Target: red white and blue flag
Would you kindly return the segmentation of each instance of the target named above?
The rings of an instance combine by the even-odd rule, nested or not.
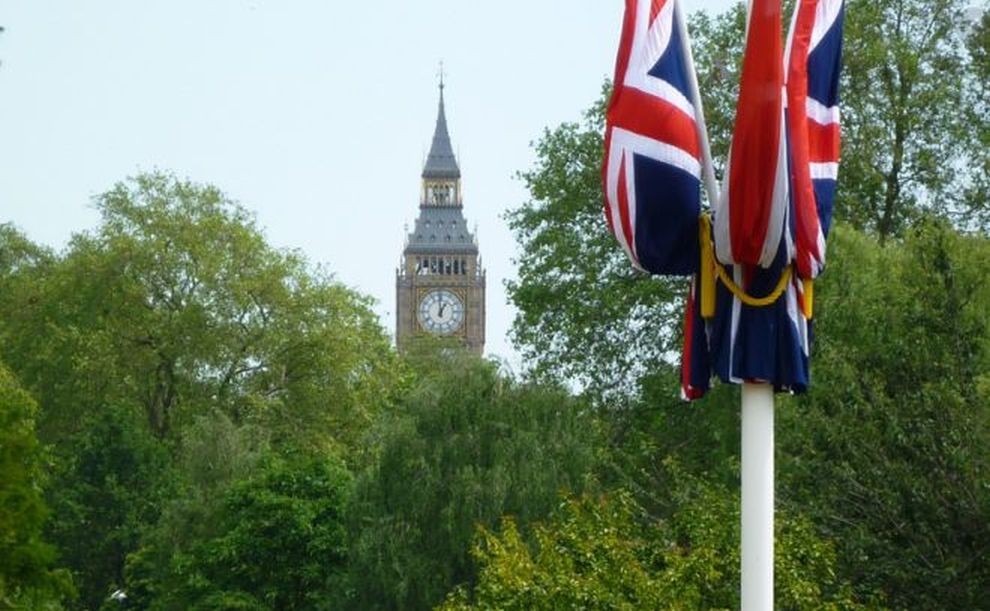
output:
[[[682,374],[683,396],[696,399],[706,393],[713,372],[726,382],[763,381],[780,389],[803,391],[809,384],[810,308],[809,282],[821,272],[825,259],[825,239],[830,228],[839,157],[838,87],[842,40],[843,0],[798,0],[787,44],[783,49],[781,0],[751,0],[737,116],[722,192],[715,207],[711,239],[725,278],[713,288],[714,312],[703,317],[700,281],[692,282],[687,309]],[[701,169],[712,162],[699,154],[706,134],[699,133],[700,104],[692,94],[694,79],[681,12],[675,0],[627,0],[613,94],[607,112],[606,153],[603,175],[608,225],[637,268],[661,274],[691,274],[699,269],[698,219]],[[777,293],[769,303],[747,305],[739,293],[757,298]]]
[[[753,0],[750,5],[747,35],[735,124],[722,192],[714,218],[716,254],[719,260],[726,265],[740,264],[768,268],[775,260],[782,236],[789,206],[787,143],[784,109],[784,76],[782,47],[781,0]]]
[[[731,160],[720,206],[715,215],[713,237],[718,258],[727,264],[726,273],[750,296],[766,296],[785,278],[784,293],[769,306],[748,306],[721,282],[716,289],[715,317],[702,321],[697,304],[692,304],[687,340],[694,344],[684,358],[685,395],[692,398],[704,395],[712,369],[725,382],[759,381],[772,383],[779,390],[803,391],[808,387],[811,330],[806,279],[816,278],[824,263],[824,242],[830,225],[838,165],[838,85],[841,53],[843,0],[798,0],[785,56],[765,39],[780,40],[780,0],[752,0],[746,54]],[[756,89],[766,95],[755,100],[756,109],[744,107],[754,100],[744,95],[748,85],[753,89],[753,74],[745,73],[753,57],[780,67],[780,72],[758,66]],[[763,125],[780,125],[780,131],[765,128],[762,134],[753,134],[744,122],[761,111],[769,113],[776,107],[776,120],[766,119]],[[736,149],[738,138],[762,139],[760,149]],[[752,176],[762,176],[759,184],[738,190],[733,189]],[[741,180],[733,185],[733,173],[740,169]],[[771,93],[783,83],[780,97]]]
[[[844,9],[843,0],[801,0],[795,8],[787,54],[788,131],[791,144],[791,178],[794,215],[793,226],[796,269],[802,278],[814,279],[821,271],[825,262],[825,242],[831,222],[840,153],[840,114],[838,105]]]
[[[688,53],[679,20],[683,19],[676,0],[627,0],[615,73],[614,88],[607,110],[606,153],[603,169],[603,188],[605,195],[605,213],[609,228],[636,268],[658,274],[688,275],[696,272],[698,245],[697,229],[700,210],[700,180],[702,164],[696,118],[696,105],[691,91]]]

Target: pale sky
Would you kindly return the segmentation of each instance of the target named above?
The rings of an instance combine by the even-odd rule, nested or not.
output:
[[[419,178],[436,117],[438,61],[444,60],[446,109],[452,142],[459,155],[469,226],[477,224],[480,248],[488,273],[486,352],[519,364],[507,336],[514,314],[507,302],[503,281],[512,275],[516,245],[501,215],[528,199],[516,172],[531,167],[534,157],[529,145],[548,127],[580,118],[612,71],[623,8],[620,0],[504,0],[498,3],[445,0],[389,1],[283,0],[5,0],[0,9],[0,161],[0,223],[11,221],[33,240],[61,249],[72,233],[94,227],[99,220],[90,199],[126,177],[155,168],[217,186],[253,213],[273,245],[301,249],[312,261],[324,264],[345,284],[374,297],[385,329],[394,334],[395,270],[403,246],[404,224],[413,222],[418,210]],[[724,11],[736,0],[682,0],[687,10]]]

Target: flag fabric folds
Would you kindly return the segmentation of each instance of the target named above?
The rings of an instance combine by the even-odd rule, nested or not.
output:
[[[712,373],[728,383],[767,382],[779,390],[803,392],[809,385],[809,357],[812,332],[812,283],[825,264],[825,241],[830,227],[839,160],[838,88],[842,41],[843,0],[797,0],[786,45],[782,44],[781,0],[751,0],[736,121],[722,188],[711,221],[700,213],[700,176],[711,160],[699,152],[708,150],[699,103],[688,86],[695,83],[686,36],[677,0],[628,0],[616,68],[615,89],[607,111],[606,152],[603,175],[608,226],[637,268],[656,274],[694,274],[686,307],[682,364],[682,395],[690,400],[702,397],[708,389]],[[709,179],[709,194],[718,190]]]
[[[812,281],[824,266],[825,240],[830,225],[839,158],[838,84],[841,53],[843,0],[798,0],[784,55],[763,37],[780,40],[780,1],[752,0],[740,97],[727,177],[716,214],[711,238],[726,277],[715,289],[714,315],[704,321],[697,300],[689,304],[692,310],[688,316],[692,329],[685,339],[685,347],[691,344],[682,361],[683,395],[694,399],[705,394],[712,371],[726,383],[769,382],[778,390],[805,392],[810,382],[809,354],[812,335]],[[781,83],[776,72],[761,65],[756,75],[763,79],[764,112],[777,107],[777,122],[766,118],[764,125],[781,124],[778,140],[767,135],[773,129],[764,129],[761,155],[739,156],[738,140],[752,137],[745,122],[754,113],[745,94],[754,77],[746,72],[754,58],[780,66],[783,86],[780,107],[771,96],[771,89]],[[747,199],[754,191],[735,191],[734,176],[737,171],[746,178],[762,174],[762,200]],[[760,306],[752,303],[777,292],[777,297]],[[771,172],[769,164],[776,152],[777,165]],[[699,335],[708,341],[699,349]]]
[[[603,167],[603,188],[605,196],[605,214],[609,228],[637,269],[659,274],[689,275],[697,270],[698,233],[697,227],[700,210],[700,180],[702,165],[696,118],[696,107],[690,87],[686,47],[677,21],[683,18],[675,0],[626,0],[626,9],[616,66],[614,88],[606,113],[605,160]]]
[[[825,262],[825,241],[830,227],[839,162],[840,138],[838,96],[844,7],[842,0],[801,0],[795,8],[787,56],[788,130],[791,143],[791,180],[793,193],[795,261],[799,276],[813,280],[821,272]]]
[[[716,253],[720,262],[728,265],[741,264],[768,267],[775,260],[783,231],[788,207],[787,143],[784,116],[784,74],[782,57],[781,14],[781,0],[751,0],[739,95],[731,146],[722,193],[714,218]]]

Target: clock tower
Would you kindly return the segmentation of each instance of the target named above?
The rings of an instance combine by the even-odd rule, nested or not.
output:
[[[477,241],[468,228],[463,213],[461,175],[451,144],[445,117],[443,90],[444,86],[441,79],[438,115],[431,147],[422,173],[419,210],[414,229],[407,237],[396,277],[396,345],[401,351],[412,338],[421,335],[457,337],[472,351],[482,354],[485,340],[485,272],[481,265]]]

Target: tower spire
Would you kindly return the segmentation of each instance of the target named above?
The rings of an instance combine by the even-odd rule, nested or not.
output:
[[[430,150],[422,174],[422,178],[451,179],[460,179],[460,173],[452,147],[445,117],[444,92],[445,87],[443,66],[441,61],[439,73],[439,100],[437,120]]]

